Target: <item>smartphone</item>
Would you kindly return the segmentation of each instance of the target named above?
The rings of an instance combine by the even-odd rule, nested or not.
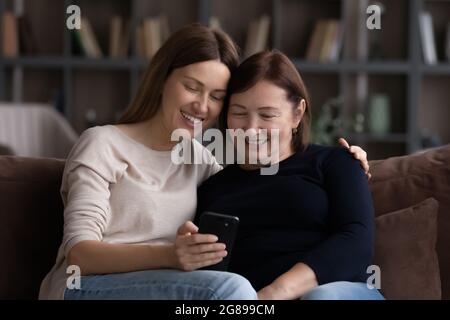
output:
[[[218,236],[218,243],[223,243],[226,245],[226,249],[228,253],[226,257],[224,257],[222,261],[214,265],[209,266],[202,268],[206,270],[227,271],[231,255],[234,242],[237,234],[239,222],[239,218],[235,216],[228,215],[211,212],[205,212],[200,216],[199,227],[199,233],[206,234],[212,234]]]

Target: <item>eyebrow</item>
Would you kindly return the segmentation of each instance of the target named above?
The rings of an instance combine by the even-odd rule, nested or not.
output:
[[[183,76],[183,77],[196,82],[198,85],[203,86],[204,86],[204,83],[203,83],[197,79],[189,76]],[[217,90],[213,90],[215,91],[226,92],[226,89],[215,89]]]
[[[261,106],[263,107],[259,107],[258,110],[266,110],[275,111],[279,111],[279,109],[275,107],[271,106]],[[246,107],[242,105],[234,103],[229,107],[237,107],[241,108],[246,109]]]

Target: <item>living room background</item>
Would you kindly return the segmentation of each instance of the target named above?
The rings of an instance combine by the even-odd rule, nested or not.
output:
[[[214,25],[226,31],[236,40],[244,55],[261,48],[279,49],[289,55],[304,78],[312,99],[314,141],[334,145],[338,136],[344,136],[353,144],[360,145],[367,151],[371,160],[406,154],[450,142],[450,127],[446,124],[450,118],[450,68],[449,51],[450,1],[407,0],[389,1],[330,0],[322,1],[298,0],[157,0],[153,1],[89,0],[8,0],[0,2],[2,46],[0,62],[0,101],[16,104],[29,103],[46,103],[62,114],[79,135],[87,127],[115,122],[131,100],[152,54],[167,34],[188,23],[197,22]],[[66,9],[77,4],[90,30],[88,34],[66,28],[66,21],[70,16]],[[366,23],[372,13],[366,10],[372,4],[381,9],[380,29],[368,29]],[[11,15],[16,23],[17,45],[16,51],[8,51],[11,21]],[[153,31],[159,37],[154,44],[147,41]],[[86,40],[92,46],[83,49]]]

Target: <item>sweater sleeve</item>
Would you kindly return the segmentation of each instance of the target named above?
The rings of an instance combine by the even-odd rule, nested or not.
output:
[[[64,172],[61,190],[64,206],[64,220],[63,243],[64,252],[66,256],[72,247],[77,243],[84,240],[102,240],[102,235],[107,225],[110,214],[110,185],[116,182],[124,169],[110,145],[104,132],[98,132],[102,129],[91,128],[85,131],[81,136],[69,155]]]
[[[323,168],[324,177],[329,201],[329,237],[306,254],[302,262],[308,265],[315,273],[319,284],[323,284],[336,281],[353,281],[365,274],[367,266],[371,264],[374,248],[374,210],[371,195],[366,177],[358,161],[351,156],[345,148],[339,148],[330,155]]]

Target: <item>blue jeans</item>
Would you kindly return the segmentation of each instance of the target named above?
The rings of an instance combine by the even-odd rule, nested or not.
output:
[[[134,272],[102,275],[85,276],[81,277],[81,289],[66,289],[64,295],[64,300],[101,300],[105,299],[124,300],[128,299],[139,300],[216,300],[250,300],[257,299],[257,294],[247,279],[241,276],[233,273],[205,270],[199,270],[188,272],[176,270],[163,269],[165,270],[150,270]]]
[[[360,282],[353,282],[339,281],[325,284],[314,288],[301,297],[301,300],[384,300],[384,298],[381,294],[377,289],[369,289],[366,283]]]

